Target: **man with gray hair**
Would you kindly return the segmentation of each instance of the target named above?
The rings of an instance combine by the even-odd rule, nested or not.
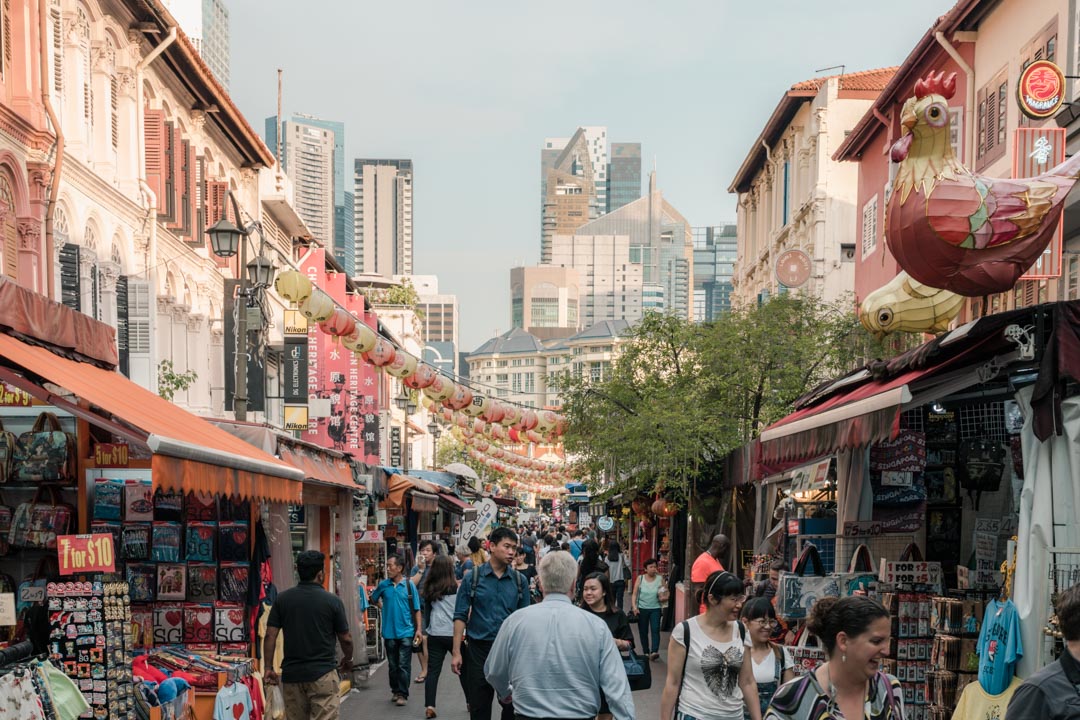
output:
[[[634,706],[628,681],[621,657],[607,624],[597,616],[573,605],[569,596],[574,586],[578,570],[577,562],[568,551],[552,551],[539,564],[539,579],[544,597],[543,602],[517,611],[503,622],[484,666],[485,677],[502,701],[512,701],[517,720],[569,720],[595,717],[600,709],[602,691],[615,720],[634,720]]]

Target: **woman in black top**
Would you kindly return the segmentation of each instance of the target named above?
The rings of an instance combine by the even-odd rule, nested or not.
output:
[[[601,618],[607,625],[620,652],[630,650],[634,645],[633,635],[630,622],[625,613],[616,607],[611,584],[606,574],[600,572],[596,572],[585,577],[582,592],[581,607]],[[597,716],[597,720],[611,720],[612,716],[602,692],[601,695],[601,706]]]
[[[579,600],[582,595],[583,585],[586,578],[595,573],[608,574],[608,564],[601,559],[601,552],[600,545],[595,541],[590,539],[585,541],[582,546],[582,552],[579,564],[579,570],[576,587]],[[612,602],[611,607],[615,607]]]

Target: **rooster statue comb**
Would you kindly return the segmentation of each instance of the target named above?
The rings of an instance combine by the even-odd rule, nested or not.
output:
[[[929,287],[974,297],[1007,291],[1041,255],[1053,237],[1068,194],[1080,174],[1080,154],[1038,176],[1027,178],[993,178],[974,174],[959,162],[952,151],[948,100],[956,91],[956,74],[931,73],[914,84],[915,95],[906,101],[900,114],[901,136],[891,148],[891,159],[899,164],[885,216],[886,241],[897,262],[913,279]]]

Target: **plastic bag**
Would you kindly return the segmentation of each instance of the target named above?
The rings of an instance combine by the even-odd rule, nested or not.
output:
[[[271,720],[284,720],[285,716],[285,707],[281,685],[280,684],[269,685],[268,689],[266,707],[266,716]]]

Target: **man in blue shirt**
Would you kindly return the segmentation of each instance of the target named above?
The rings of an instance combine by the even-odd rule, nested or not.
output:
[[[421,643],[421,618],[419,593],[413,584],[403,575],[404,561],[400,555],[393,554],[387,558],[386,577],[374,590],[370,599],[371,604],[380,604],[382,611],[382,633],[388,662],[389,680],[392,692],[392,701],[399,706],[407,705],[411,675],[412,647]]]
[[[518,720],[535,720],[541,718],[593,718],[601,708],[601,691],[606,699],[614,720],[634,720],[634,706],[624,664],[607,624],[601,617],[573,605],[569,597],[574,585],[578,569],[576,561],[566,552],[557,551],[546,554],[539,567],[544,602],[516,613],[504,622],[486,660],[485,674],[501,701],[511,701]]]
[[[569,544],[571,554],[576,561],[581,559],[580,558],[584,541],[583,533],[579,530],[573,532],[573,538]]]
[[[529,606],[529,589],[527,580],[511,567],[518,541],[517,535],[508,528],[499,526],[489,536],[490,560],[465,574],[457,596],[454,618],[454,637],[451,669],[458,674],[462,674],[471,720],[490,720],[495,691],[484,678],[484,665],[502,623],[512,612]],[[513,705],[503,704],[501,714],[503,720],[514,720]],[[462,640],[467,630],[468,639],[462,655]]]

